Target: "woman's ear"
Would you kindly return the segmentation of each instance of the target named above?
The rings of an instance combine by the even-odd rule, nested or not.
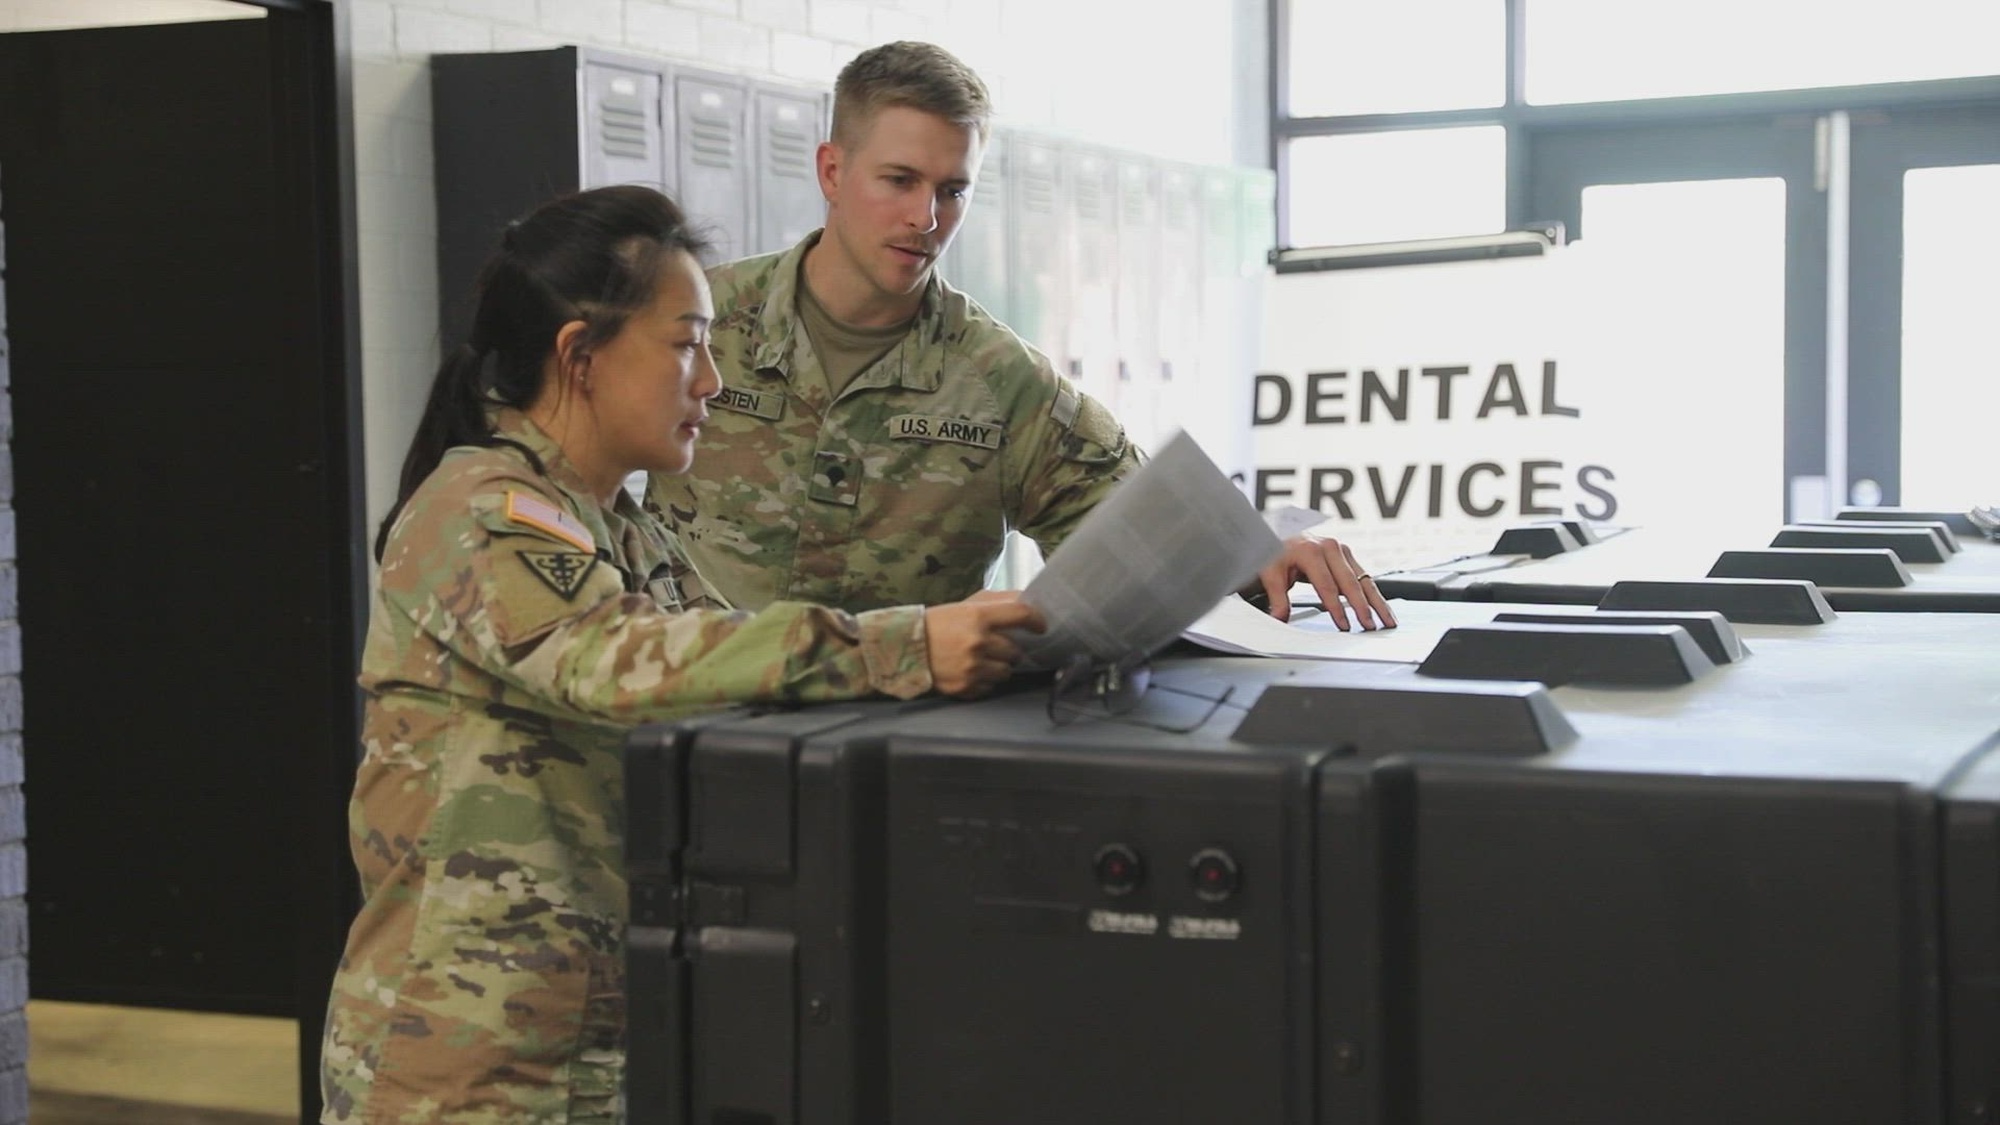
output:
[[[564,324],[558,331],[553,352],[558,380],[558,392],[566,391],[572,386],[588,391],[588,377],[589,355],[586,342],[587,324],[580,320],[572,320]]]

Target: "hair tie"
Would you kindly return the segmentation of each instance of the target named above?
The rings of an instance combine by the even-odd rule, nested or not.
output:
[[[516,250],[516,234],[521,225],[521,221],[517,219],[508,222],[504,228],[501,240],[502,248],[509,251]]]

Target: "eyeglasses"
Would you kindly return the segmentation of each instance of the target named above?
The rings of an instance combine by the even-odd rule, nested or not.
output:
[[[1047,703],[1047,714],[1052,724],[1062,726],[1081,717],[1132,725],[1169,733],[1189,733],[1205,725],[1224,705],[1244,709],[1230,701],[1235,686],[1226,686],[1219,697],[1153,682],[1149,664],[1100,664],[1085,654],[1070,658],[1055,673]],[[1131,716],[1150,689],[1205,701],[1211,705],[1190,723],[1173,724]]]

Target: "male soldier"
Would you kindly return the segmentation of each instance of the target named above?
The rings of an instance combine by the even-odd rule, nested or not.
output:
[[[1055,373],[1049,360],[936,275],[935,266],[965,216],[989,132],[990,106],[984,83],[957,58],[932,44],[897,42],[864,51],[837,78],[831,139],[817,148],[817,176],[828,205],[826,225],[789,250],[719,266],[709,272],[717,313],[710,338],[724,381],[691,472],[653,481],[650,497],[678,532],[704,581],[741,609],[783,599],[817,602],[857,612],[881,606],[949,602],[976,593],[1011,527],[1051,552],[1143,457],[1108,410]],[[1329,604],[1347,597],[1365,628],[1395,625],[1383,599],[1346,548],[1334,540],[1300,536],[1260,578],[1275,617],[1287,618],[1292,581],[1308,579]]]

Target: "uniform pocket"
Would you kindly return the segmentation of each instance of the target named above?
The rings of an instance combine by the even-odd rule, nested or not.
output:
[[[986,568],[999,550],[1007,529],[1000,460],[1007,429],[999,418],[970,412],[966,418],[899,414],[876,449],[869,450],[868,485],[853,532],[849,590],[859,595],[842,607],[858,609],[920,601],[928,605],[957,600],[980,588]]]
[[[570,1068],[568,1120],[572,1125],[606,1125],[623,1120],[622,1091],[625,1062],[626,989],[622,956],[589,954],[577,1046]]]

